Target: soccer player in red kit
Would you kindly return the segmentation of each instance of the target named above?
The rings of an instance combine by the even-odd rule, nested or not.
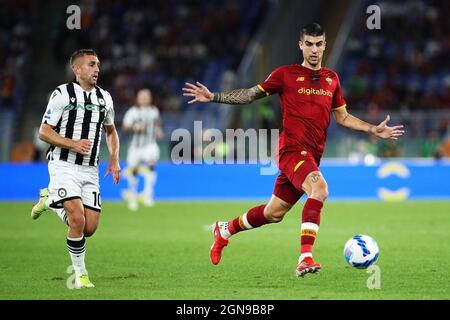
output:
[[[194,85],[189,83],[183,88],[184,96],[193,97],[189,102],[214,102],[230,104],[248,104],[259,98],[274,94],[279,94],[283,123],[283,131],[279,139],[279,165],[280,173],[276,181],[272,197],[268,203],[252,208],[246,213],[228,222],[217,221],[213,226],[214,242],[209,253],[213,264],[218,264],[222,255],[223,248],[228,245],[229,237],[239,232],[259,227],[266,224],[279,222],[305,192],[308,197],[302,211],[301,237],[300,255],[296,269],[296,275],[301,278],[306,274],[320,271],[321,266],[313,260],[312,249],[319,230],[321,209],[328,195],[327,183],[319,169],[320,162],[324,149],[331,112],[338,125],[358,131],[363,131],[380,138],[395,140],[404,133],[402,125],[388,126],[389,116],[378,125],[369,124],[351,115],[347,111],[338,76],[335,72],[321,65],[326,44],[324,31],[318,23],[307,24],[301,31],[299,44],[304,60],[302,64],[298,64],[282,66],[274,70],[265,81],[249,89],[239,89],[226,92],[212,93],[205,86],[198,82]]]

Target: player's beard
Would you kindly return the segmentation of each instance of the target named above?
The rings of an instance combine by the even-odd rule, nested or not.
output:
[[[94,87],[95,86],[97,82],[93,76],[89,76],[85,75],[87,76],[80,76],[80,78],[83,82],[92,87]],[[97,75],[97,79],[98,81],[98,77]]]
[[[320,65],[321,65],[321,59],[322,61],[321,57],[316,57],[318,58],[313,60],[314,59],[310,58],[309,57],[308,62],[312,67],[316,67]]]
[[[91,78],[90,76],[91,85],[95,86],[97,84],[98,78],[98,74],[97,77],[92,76]]]

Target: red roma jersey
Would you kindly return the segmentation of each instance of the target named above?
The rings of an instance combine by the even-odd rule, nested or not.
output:
[[[331,110],[347,106],[343,97],[338,75],[330,69],[324,67],[319,70],[312,70],[301,65],[295,64],[280,67],[273,71],[266,80],[257,86],[268,95],[279,93],[283,125],[283,131],[280,136],[279,143],[279,156],[288,151],[300,151],[305,150],[310,151],[318,163],[323,153],[329,124]]]

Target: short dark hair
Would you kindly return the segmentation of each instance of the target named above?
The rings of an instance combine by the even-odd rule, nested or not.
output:
[[[300,40],[302,40],[303,39],[305,35],[314,36],[322,36],[322,34],[325,38],[325,32],[321,25],[317,23],[311,23],[306,25],[301,29],[300,34]]]
[[[86,55],[92,55],[97,57],[97,53],[92,49],[79,49],[72,54],[70,58],[70,65],[72,66],[74,62],[77,58],[82,57]]]

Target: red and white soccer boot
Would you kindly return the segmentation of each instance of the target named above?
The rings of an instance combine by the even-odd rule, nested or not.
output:
[[[229,241],[228,239],[222,237],[220,231],[219,223],[222,223],[217,221],[212,225],[212,229],[214,236],[214,241],[210,249],[210,257],[213,264],[216,265],[220,262],[222,254],[223,248],[228,245]]]
[[[296,276],[299,277],[304,277],[306,274],[311,273],[316,273],[320,272],[321,268],[320,264],[315,263],[312,257],[305,257],[298,265],[296,269]]]

